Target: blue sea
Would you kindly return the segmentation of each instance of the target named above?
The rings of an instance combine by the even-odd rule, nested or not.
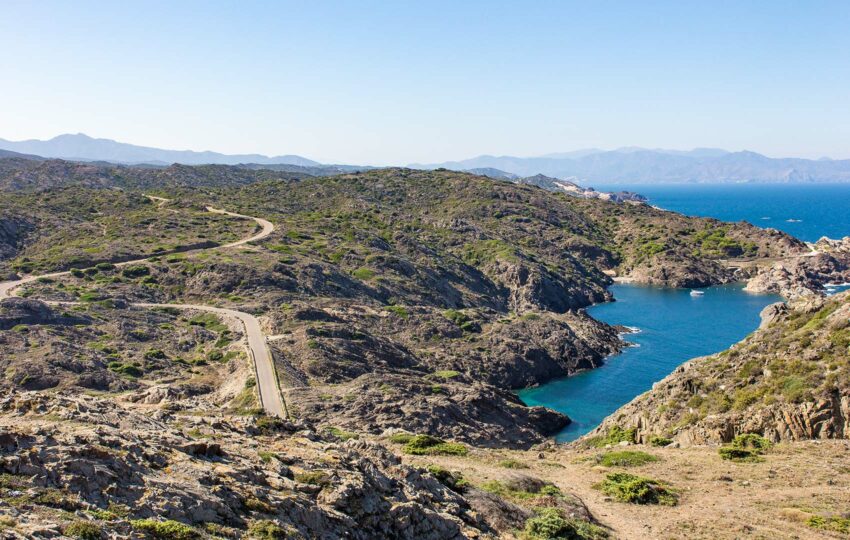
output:
[[[588,311],[599,320],[635,328],[639,333],[626,335],[626,340],[635,345],[612,357],[600,368],[518,392],[521,399],[529,405],[544,405],[569,415],[574,421],[556,437],[562,442],[574,440],[594,428],[607,416],[669,374],[684,361],[724,350],[758,327],[761,308],[782,298],[772,295],[755,295],[744,292],[742,284],[705,288],[703,296],[691,296],[688,290],[618,284],[611,288],[616,301],[592,307]],[[691,215],[713,217],[727,221],[745,220],[759,226],[777,228],[807,241],[815,241],[822,236],[837,238],[850,235],[850,185],[664,185],[660,186],[616,185],[597,189],[626,189],[644,194],[653,205]]]
[[[850,184],[697,184],[619,185],[593,185],[598,190],[625,190],[634,191],[648,197],[649,204],[688,215],[716,218],[725,221],[747,221],[757,226],[776,228],[805,241],[813,242],[824,236],[839,238],[850,235]]]

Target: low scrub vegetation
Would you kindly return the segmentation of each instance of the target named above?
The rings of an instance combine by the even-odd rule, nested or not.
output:
[[[806,522],[808,526],[819,530],[835,532],[843,534],[850,534],[850,517],[830,516],[826,517],[822,516],[811,516]]]
[[[730,444],[722,447],[718,451],[721,458],[732,461],[743,462],[756,462],[763,461],[762,455],[770,449],[773,445],[769,440],[757,434],[748,433],[736,436]]]
[[[668,438],[656,435],[651,437],[648,442],[651,446],[656,447],[665,447],[673,443],[674,441]]]
[[[635,504],[657,504],[671,506],[676,505],[678,501],[676,493],[662,482],[649,478],[621,472],[609,474],[597,487],[604,493],[620,501]]]
[[[403,449],[404,452],[411,455],[454,455],[463,456],[468,453],[468,448],[465,444],[447,442],[441,439],[428,435],[415,435],[408,440]]]
[[[82,520],[73,522],[66,526],[63,530],[64,535],[73,538],[81,540],[100,540],[102,537],[102,527],[98,524],[92,521],[83,521]]]
[[[598,455],[596,458],[597,463],[606,467],[627,467],[638,466],[653,462],[660,461],[657,457],[642,451],[616,451]]]
[[[185,524],[172,520],[158,521],[153,519],[131,520],[131,526],[136,530],[144,533],[157,540],[196,540],[202,537],[200,533],[195,529]]]
[[[428,472],[432,474],[438,481],[450,489],[456,492],[463,493],[469,485],[469,482],[463,477],[462,473],[455,471],[450,471],[443,467],[436,465],[432,465],[427,467]]]
[[[601,540],[609,538],[608,532],[603,528],[586,521],[566,517],[561,509],[548,507],[537,510],[537,516],[527,519],[521,538],[525,540],[548,540],[557,539],[580,540]]]
[[[602,448],[608,445],[616,445],[622,442],[634,443],[635,441],[636,430],[634,428],[624,429],[619,426],[613,426],[606,434],[593,437],[586,440],[586,444],[593,447]]]

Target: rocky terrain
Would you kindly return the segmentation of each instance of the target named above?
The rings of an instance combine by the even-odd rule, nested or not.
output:
[[[29,281],[0,304],[0,537],[17,538],[374,538],[604,538],[681,537],[691,527],[706,527],[716,539],[726,534],[687,513],[724,500],[727,479],[717,488],[698,487],[686,463],[702,462],[702,471],[743,483],[750,472],[728,469],[716,452],[691,446],[722,443],[745,431],[759,432],[774,441],[843,437],[847,430],[847,296],[769,311],[763,330],[713,361],[695,360],[608,420],[597,434],[613,446],[649,443],[653,435],[676,440],[639,464],[658,481],[622,473],[631,460],[582,448],[556,448],[546,439],[570,421],[562,413],[523,405],[511,391],[596,367],[623,346],[618,329],[592,319],[583,308],[609,299],[612,276],[666,285],[697,286],[734,280],[730,259],[800,257],[809,247],[780,232],[659,211],[645,205],[578,197],[462,173],[389,169],[318,178],[243,178],[226,167],[171,167],[171,176],[124,167],[119,174],[147,179],[163,199],[144,197],[128,180],[99,176],[99,166],[46,161],[51,168],[3,175],[33,180],[0,197],[4,209],[2,265],[21,275],[74,267],[71,273]],[[833,485],[799,475],[797,446],[790,446],[767,459],[795,465],[781,476],[823,496],[806,508],[773,487],[757,501],[763,507],[790,506],[803,515],[777,529],[777,518],[731,532],[819,534],[818,522],[831,525],[845,478]],[[206,312],[134,305],[140,302],[227,307],[256,316],[270,345],[290,419],[265,416],[241,324]],[[255,233],[254,221],[203,211],[207,204],[269,219],[275,226],[270,235],[238,246],[209,249]],[[685,511],[630,508],[627,486]],[[148,256],[145,260],[117,267],[113,262]]]
[[[242,535],[260,539],[298,536],[317,538],[450,538],[495,536],[495,530],[475,512],[467,500],[438,481],[432,473],[400,464],[400,459],[377,444],[354,441],[343,444],[331,435],[320,435],[304,425],[263,418],[181,415],[161,409],[147,413],[99,399],[78,396],[50,395],[14,391],[0,399],[0,515],[4,515],[0,534],[10,538],[57,537],[99,538],[102,534],[124,538],[228,538]],[[86,529],[93,536],[79,536]]]
[[[647,442],[654,436],[669,438],[684,444],[726,443],[741,433],[757,433],[774,442],[810,439],[846,438],[850,432],[850,294],[842,293],[826,300],[816,297],[789,305],[774,304],[764,310],[762,326],[756,333],[722,353],[688,362],[643,394],[611,415],[590,437],[604,434],[614,429],[635,429],[635,440]]]
[[[788,299],[795,299],[823,295],[825,286],[832,284],[850,283],[850,236],[840,240],[821,239],[813,247],[813,253],[809,256],[797,257],[768,264],[746,272],[752,275],[746,284],[746,290],[758,293],[766,292],[777,293]]]
[[[134,275],[119,272],[69,276],[28,286],[23,294],[71,302],[94,295],[102,301],[211,303],[258,314],[273,340],[276,362],[294,411],[315,423],[379,434],[388,429],[406,429],[477,444],[527,447],[558,431],[569,419],[551,411],[524,407],[509,391],[596,367],[623,345],[616,330],[587,316],[582,308],[609,298],[610,273],[648,274],[645,281],[677,285],[712,284],[732,279],[715,258],[744,253],[778,255],[806,248],[787,236],[745,225],[690,218],[644,206],[556,195],[542,189],[445,171],[391,169],[331,177],[256,183],[239,188],[208,188],[207,202],[271,219],[278,229],[251,249],[225,252],[199,251],[159,258],[138,266]],[[182,192],[172,204],[202,207],[200,196]]]

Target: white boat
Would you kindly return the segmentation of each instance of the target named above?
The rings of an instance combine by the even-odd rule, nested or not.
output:
[[[704,292],[699,290],[691,290],[690,292],[690,296],[696,297],[705,295],[704,294]]]

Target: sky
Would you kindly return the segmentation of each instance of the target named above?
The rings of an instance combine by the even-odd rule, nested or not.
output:
[[[4,0],[0,22],[0,137],[12,140],[46,139],[62,133],[77,133],[169,149],[212,150],[227,153],[297,154],[323,162],[383,165],[440,162],[484,154],[530,156],[592,147],[610,149],[625,146],[684,149],[706,147],[757,151],[773,157],[850,158],[850,1],[762,1],[578,2],[420,1],[151,1],[119,2]]]

